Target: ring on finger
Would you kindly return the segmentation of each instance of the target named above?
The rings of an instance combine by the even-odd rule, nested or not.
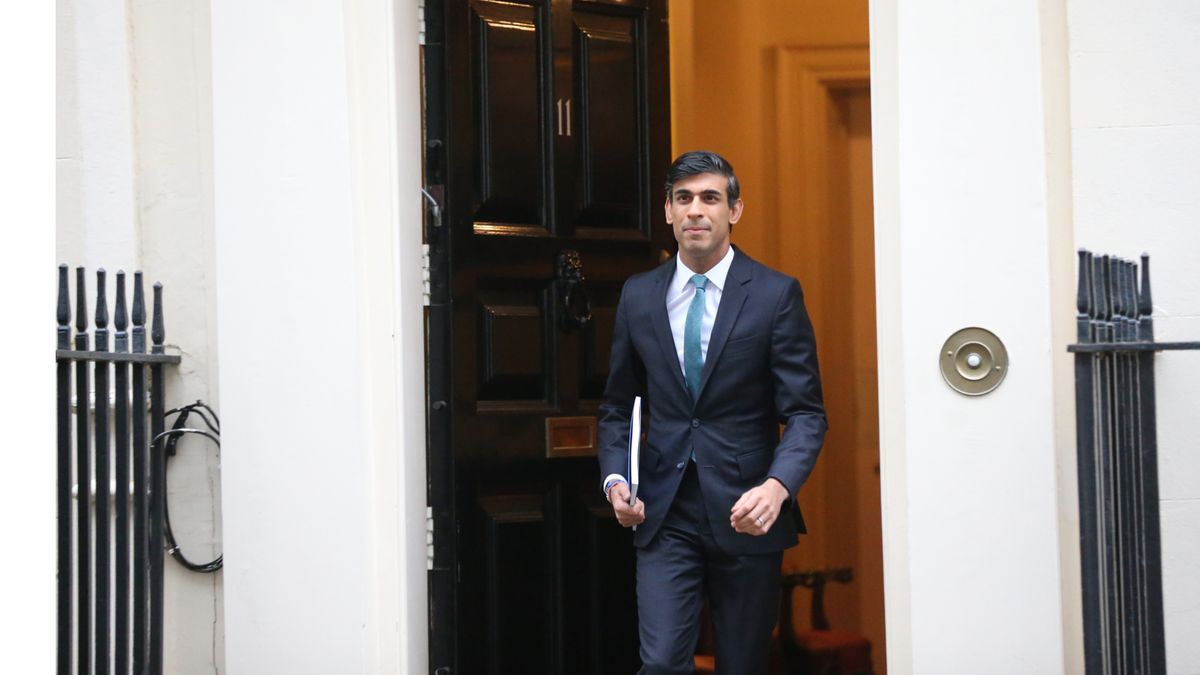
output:
[[[756,522],[759,526],[763,526],[764,522],[763,518],[760,516],[756,518]]]

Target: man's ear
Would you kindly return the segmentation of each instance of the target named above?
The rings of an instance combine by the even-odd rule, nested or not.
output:
[[[736,224],[742,215],[744,206],[744,204],[741,198],[738,198],[731,208],[729,222],[731,225]]]
[[[666,223],[673,226],[673,218],[671,212],[671,200],[668,195],[664,203],[664,210]]]

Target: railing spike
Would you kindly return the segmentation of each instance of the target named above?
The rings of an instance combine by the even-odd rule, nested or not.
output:
[[[1086,272],[1087,290],[1087,311],[1089,318],[1094,317],[1096,304],[1095,281],[1095,268],[1094,254],[1088,251],[1086,256],[1087,266]]]
[[[76,268],[76,331],[79,333],[86,333],[88,326],[88,322],[86,296],[86,291],[85,268],[81,266]]]
[[[1122,259],[1121,271],[1122,275],[1122,304],[1124,309],[1123,316],[1127,318],[1135,318],[1137,314],[1136,291],[1136,281],[1134,276],[1130,276],[1134,268],[1134,263],[1130,260],[1126,259]]]
[[[1109,269],[1108,276],[1109,310],[1109,321],[1115,321],[1119,320],[1120,294],[1120,259],[1115,256],[1110,256],[1108,262]]]
[[[1152,315],[1153,307],[1150,280],[1150,258],[1148,253],[1143,252],[1141,259],[1141,277],[1140,292],[1138,298],[1138,336],[1141,341],[1154,341],[1154,329]]]
[[[136,353],[146,353],[145,328],[145,305],[143,289],[143,273],[135,270],[134,277],[133,297],[132,304],[132,319],[133,323],[132,334],[132,351]]]
[[[96,273],[97,281],[97,297],[95,315],[95,349],[102,351],[108,351],[108,325],[109,321],[106,292],[106,272],[103,268],[99,268]]]
[[[1150,316],[1152,313],[1152,303],[1150,279],[1150,255],[1144,251],[1141,256],[1141,279],[1138,308],[1141,316]]]
[[[164,353],[165,325],[163,314],[163,287],[161,282],[156,282],[153,287],[153,292],[154,312],[151,336],[153,344],[151,351],[154,353]]]
[[[1122,258],[1117,259],[1117,292],[1121,294],[1121,319],[1133,316],[1133,308],[1129,303],[1129,260]]]
[[[1118,279],[1116,257],[1110,256],[1107,267],[1106,286],[1108,314],[1105,321],[1107,340],[1112,341],[1116,340],[1117,328],[1120,318],[1117,313],[1119,300],[1117,291]]]
[[[125,274],[123,270],[119,270],[116,274],[116,293],[114,309],[115,343],[115,350],[119,352],[128,351],[128,335],[127,331],[128,321],[125,295]]]
[[[1110,257],[1106,254],[1101,257],[1100,266],[1101,277],[1099,286],[1100,290],[1100,294],[1098,298],[1098,303],[1099,307],[1098,318],[1104,321],[1110,321],[1112,316],[1111,290],[1111,279],[1110,270],[1111,264]]]
[[[1137,306],[1135,294],[1135,277],[1134,264],[1131,260],[1123,259],[1121,268],[1122,276],[1122,302],[1125,309],[1123,316],[1125,335],[1129,341],[1136,341],[1136,325]]]
[[[1113,307],[1113,316],[1115,321],[1119,321],[1123,318],[1125,313],[1124,300],[1124,271],[1123,260],[1115,256],[1109,260],[1112,267],[1110,278],[1111,285],[1110,289]]]
[[[1134,321],[1138,321],[1138,263],[1131,261],[1126,261],[1126,305],[1129,311],[1125,314]]]
[[[1077,342],[1082,343],[1092,342],[1093,337],[1091,319],[1093,303],[1093,292],[1092,285],[1093,267],[1092,254],[1082,247],[1079,251],[1079,283],[1077,295]]]
[[[1080,248],[1078,251],[1078,277],[1077,306],[1078,314],[1085,316],[1088,310],[1089,292],[1089,278],[1088,280],[1089,255],[1086,249]]]
[[[1136,263],[1130,259],[1124,259],[1122,271],[1124,277],[1123,288],[1124,286],[1123,302],[1126,309],[1126,318],[1136,318],[1137,314],[1136,281]]]
[[[141,271],[136,271],[134,275],[133,305],[132,308],[132,319],[135,326],[145,326],[145,307],[143,289],[143,275]]]
[[[69,289],[69,267],[65,264],[60,264],[58,270],[57,329],[57,349],[70,349],[70,312]]]

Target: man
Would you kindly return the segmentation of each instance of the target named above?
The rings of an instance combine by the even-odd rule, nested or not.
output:
[[[642,674],[692,673],[703,597],[708,596],[713,618],[718,674],[766,674],[770,635],[776,621],[782,554],[805,528],[793,498],[812,470],[826,431],[814,336],[797,280],[758,264],[729,243],[731,230],[744,211],[737,180],[730,163],[716,153],[688,152],[674,161],[667,178],[665,214],[679,245],[679,255],[656,269],[628,279],[618,305],[605,399],[601,408],[599,461],[605,492],[622,527],[636,526],[637,586]],[[627,479],[629,421],[634,396],[644,397],[647,435],[641,451],[639,493],[632,507]]]

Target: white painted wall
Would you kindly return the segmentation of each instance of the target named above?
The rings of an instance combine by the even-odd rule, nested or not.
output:
[[[220,365],[226,450],[222,487],[226,554],[226,660],[231,673],[426,672],[424,509],[423,349],[420,276],[419,119],[415,4],[403,2],[395,13],[387,0],[314,0],[300,11],[283,12],[270,0],[212,0],[213,108]]]
[[[1053,205],[1048,164],[1041,3],[1034,0],[980,2],[876,0],[871,9],[880,365],[882,466],[885,510],[885,568],[890,673],[1058,673],[1064,670],[1058,507],[1056,391],[1067,383],[1055,378],[1055,363],[1067,355],[1053,340],[1052,299],[1066,293],[1054,268],[1071,262]],[[983,326],[995,332],[1007,346],[1012,368],[1001,387],[983,398],[965,398],[946,387],[937,368],[939,349],[948,335],[965,326]]]
[[[167,342],[182,351],[182,365],[168,371],[166,401],[171,407],[202,398],[220,412],[216,374],[211,132],[208,15],[208,0],[191,0],[166,4],[143,0],[59,0],[57,38],[57,261],[88,267],[89,306],[94,306],[95,268],[106,267],[111,299],[117,270],[144,269],[148,285],[160,280],[164,285]],[[220,672],[223,668],[222,574],[198,575],[170,561],[165,564],[164,655],[166,672],[186,674]],[[177,538],[191,559],[207,560],[220,551],[220,457],[212,446],[189,437],[170,464],[168,493]]]
[[[1150,255],[1157,340],[1200,340],[1200,192],[1200,41],[1200,5],[1189,0],[1157,0],[1133,4],[1110,0],[1068,0],[1070,43],[1072,148],[1074,184],[1075,237],[1078,246],[1132,258],[1147,250]],[[1200,386],[1200,353],[1166,352],[1156,356],[1159,464],[1165,622],[1168,672],[1184,675],[1200,674],[1200,566],[1200,459],[1194,429]]]
[[[58,0],[57,24],[57,252],[61,261],[94,269],[103,265],[111,271],[134,268],[140,260],[139,233],[135,203],[132,74],[126,5],[123,0]]]
[[[5,19],[0,25],[0,72],[9,99],[20,103],[7,106],[0,130],[0,185],[4,185],[3,221],[10,224],[0,254],[0,282],[6,289],[4,307],[8,320],[0,343],[8,354],[25,356],[7,359],[4,377],[6,386],[0,389],[0,424],[4,428],[5,475],[11,478],[0,495],[6,549],[0,567],[0,597],[4,597],[4,609],[0,614],[0,668],[6,672],[53,673],[56,655],[56,569],[57,547],[56,476],[55,365],[48,352],[53,325],[49,309],[54,297],[56,275],[51,268],[54,252],[56,122],[52,107],[56,78],[52,51],[56,38],[55,7],[48,2],[6,6]]]

